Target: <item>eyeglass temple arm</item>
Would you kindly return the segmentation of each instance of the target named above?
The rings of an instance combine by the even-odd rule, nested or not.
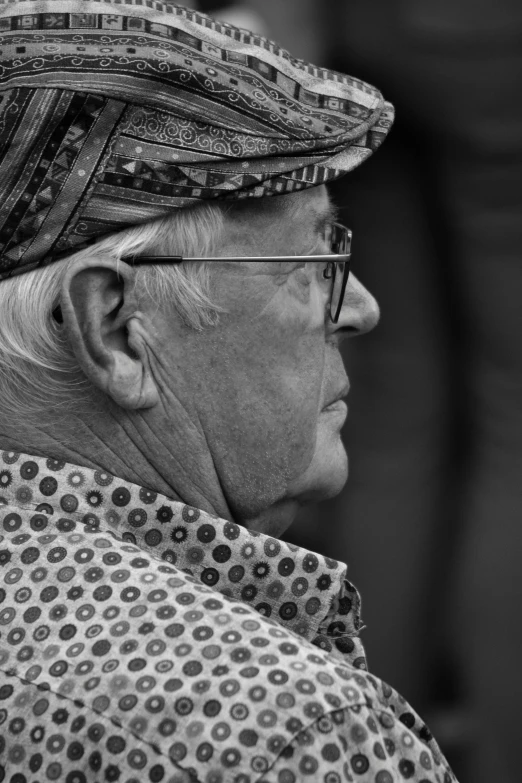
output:
[[[274,258],[267,256],[243,256],[239,257],[233,256],[207,257],[160,256],[142,256],[134,257],[130,256],[123,259],[126,263],[136,266],[143,264],[165,264],[180,263],[184,261],[199,262],[239,261],[254,262],[263,262],[272,261],[276,262],[307,261],[346,261],[350,259],[352,253],[343,253],[345,254],[307,255],[278,256]]]

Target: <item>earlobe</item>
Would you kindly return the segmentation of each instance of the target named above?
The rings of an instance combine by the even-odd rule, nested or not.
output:
[[[159,400],[158,391],[150,369],[145,330],[139,313],[127,321],[125,328],[127,337],[126,350],[115,352],[113,372],[110,377],[107,392],[112,399],[121,407],[128,410],[139,410],[153,407]]]
[[[116,261],[90,257],[73,263],[64,276],[60,301],[65,331],[80,368],[93,385],[107,395],[122,409],[135,410],[152,407],[158,400],[158,393],[150,370],[143,314],[138,311],[133,282],[134,269],[124,263],[117,265]]]

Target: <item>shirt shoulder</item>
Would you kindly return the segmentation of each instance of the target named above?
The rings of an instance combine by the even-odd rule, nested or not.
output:
[[[311,725],[298,732],[291,743],[282,749],[279,757],[267,774],[263,775],[256,783],[295,783],[307,779],[329,783],[339,783],[343,781],[357,781],[361,783],[391,783],[408,779],[414,783],[456,783],[452,772],[444,758],[433,742],[428,745],[403,723],[389,710],[378,705],[357,704],[324,714]]]
[[[374,721],[385,742],[383,719],[394,722],[386,737],[400,746],[399,723],[393,713],[408,711],[380,681],[337,660],[242,603],[218,593],[189,574],[104,531],[63,518],[46,525],[45,515],[22,512],[4,516],[3,527],[8,534],[3,544],[4,586],[0,592],[0,668],[1,686],[0,718],[5,752],[21,775],[45,769],[50,777],[72,783],[88,782],[103,771],[104,779],[136,783],[140,779],[162,780],[166,774],[170,783],[236,780],[246,783],[260,780],[281,764],[282,752],[293,752],[298,766],[307,764],[303,736],[314,736],[326,781],[327,764],[338,772],[364,751],[351,752],[362,714]],[[335,725],[343,760],[330,763],[323,755],[335,752],[320,746],[326,720]],[[406,730],[414,739],[417,754],[434,751],[420,736],[421,729],[413,724]],[[27,515],[26,524],[20,533],[19,522]]]

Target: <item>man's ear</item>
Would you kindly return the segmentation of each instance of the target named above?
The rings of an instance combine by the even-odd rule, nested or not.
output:
[[[103,258],[87,258],[73,262],[64,277],[62,285],[60,302],[63,319],[63,328],[80,367],[92,384],[109,396],[121,407],[128,410],[137,410],[152,407],[158,402],[159,396],[150,368],[146,327],[147,323],[143,313],[139,311],[134,293],[134,270],[127,264]]]

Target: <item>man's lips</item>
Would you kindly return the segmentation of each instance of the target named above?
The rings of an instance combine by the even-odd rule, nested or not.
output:
[[[325,411],[340,409],[344,410],[346,407],[346,403],[342,401],[347,397],[351,386],[347,383],[331,400],[323,409]]]
[[[339,399],[323,409],[322,412],[327,415],[340,415],[346,417],[348,413],[348,406],[343,400]]]

